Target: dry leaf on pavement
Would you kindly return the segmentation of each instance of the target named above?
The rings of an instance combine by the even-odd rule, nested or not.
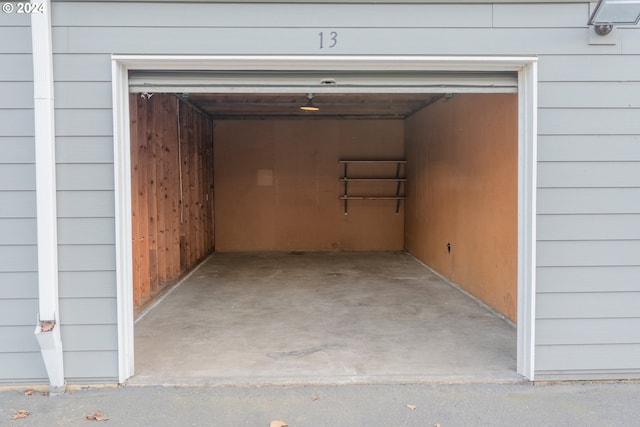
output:
[[[35,392],[36,391],[32,389],[28,389],[24,391],[24,395],[27,396],[32,396]]]
[[[85,419],[93,421],[105,421],[109,420],[109,418],[104,416],[103,412],[100,410],[95,411],[97,412],[85,416]]]
[[[26,410],[16,410],[18,411],[14,411],[14,413],[11,419],[14,420],[25,418],[30,415],[30,412]]]
[[[417,407],[414,405],[409,404],[408,403],[407,408],[411,410],[416,410]]]
[[[315,395],[311,397],[312,401],[316,401],[320,398],[319,397]]]
[[[270,427],[288,427],[288,424],[286,423],[282,420],[274,420],[270,422]]]

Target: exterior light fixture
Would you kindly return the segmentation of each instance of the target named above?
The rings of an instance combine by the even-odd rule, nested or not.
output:
[[[588,25],[593,25],[595,32],[599,35],[608,35],[612,30],[614,25],[636,25],[640,20],[640,0],[599,0],[588,22]]]
[[[302,106],[300,106],[300,109],[304,111],[319,111],[319,107],[315,106],[312,101],[313,97],[313,93],[308,93],[307,96],[308,100],[306,104]]]

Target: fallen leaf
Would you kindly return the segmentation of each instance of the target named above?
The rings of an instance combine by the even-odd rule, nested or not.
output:
[[[436,423],[436,425],[435,423],[433,427],[441,427],[440,423]]]
[[[27,396],[32,396],[35,392],[35,390],[31,389],[27,389],[26,391],[25,389],[24,395]]]
[[[97,412],[85,416],[85,419],[93,421],[104,421],[109,420],[109,418],[104,416],[103,412],[100,410],[95,411]]]
[[[282,420],[274,420],[270,422],[270,427],[288,427],[288,424],[286,423]]]
[[[417,407],[414,405],[409,404],[408,403],[407,408],[411,410],[416,410]]]
[[[54,329],[55,323],[54,321],[41,321],[41,332],[48,332]]]
[[[25,418],[30,415],[30,412],[26,410],[16,410],[18,411],[14,411],[14,413],[12,417],[10,418],[13,420]]]
[[[315,395],[310,398],[314,401],[320,400],[319,399],[319,397]]]

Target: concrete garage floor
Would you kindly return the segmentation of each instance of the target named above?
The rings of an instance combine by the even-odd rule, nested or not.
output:
[[[132,385],[165,385],[403,383],[516,382],[522,379],[516,373],[516,332],[514,328],[436,276],[407,254],[399,252],[328,252],[324,253],[216,253],[135,325],[135,358],[136,374],[128,383]]]

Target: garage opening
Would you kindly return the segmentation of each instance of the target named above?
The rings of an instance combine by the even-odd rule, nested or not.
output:
[[[134,72],[130,76],[130,119],[134,306],[141,319],[136,325],[136,376],[132,382],[202,383],[285,382],[298,379],[325,382],[381,380],[516,380],[516,343],[518,236],[518,102],[516,73],[397,73],[393,74],[327,73],[179,73]],[[310,103],[320,110],[306,111],[299,108]],[[153,306],[168,290],[172,293],[157,306]]]

